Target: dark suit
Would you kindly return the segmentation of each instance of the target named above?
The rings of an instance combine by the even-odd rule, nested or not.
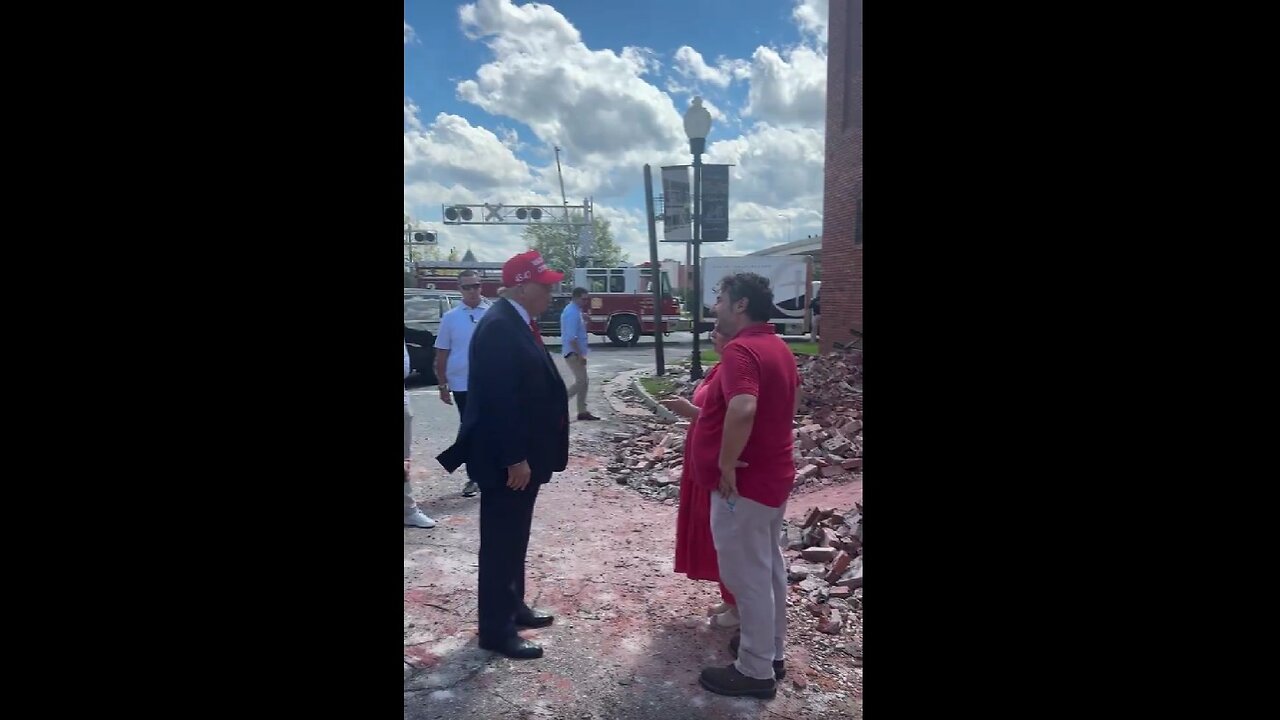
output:
[[[534,506],[540,485],[549,481],[553,472],[565,470],[568,457],[568,402],[565,384],[549,355],[509,300],[498,300],[477,324],[469,348],[468,398],[455,444],[436,457],[450,473],[465,462],[469,478],[477,483],[481,491],[479,574],[479,626],[481,643],[497,644],[516,634],[515,615],[524,605],[524,567]],[[532,479],[523,491],[506,488],[508,466],[528,461]]]

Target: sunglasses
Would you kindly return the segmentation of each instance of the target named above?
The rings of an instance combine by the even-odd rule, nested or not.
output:
[[[460,289],[465,291],[477,289],[481,287],[481,284],[469,284],[467,285],[459,285]]]

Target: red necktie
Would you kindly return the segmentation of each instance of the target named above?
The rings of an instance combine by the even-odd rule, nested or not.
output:
[[[530,328],[539,347],[545,347],[540,331],[539,327],[536,320],[531,319],[530,324]]]

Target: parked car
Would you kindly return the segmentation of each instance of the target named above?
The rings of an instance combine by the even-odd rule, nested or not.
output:
[[[411,374],[416,374],[428,384],[438,384],[434,370],[435,351],[434,344],[443,314],[456,305],[461,303],[461,294],[457,292],[404,288],[404,340],[410,356]]]

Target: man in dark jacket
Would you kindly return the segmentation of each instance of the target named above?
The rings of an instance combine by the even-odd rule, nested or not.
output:
[[[503,265],[503,297],[491,306],[477,325],[469,347],[468,399],[457,438],[437,459],[451,473],[465,462],[468,476],[481,490],[479,572],[479,646],[520,660],[542,657],[542,648],[517,636],[517,627],[547,627],[554,617],[534,611],[524,603],[525,561],[534,506],[540,485],[549,481],[553,472],[564,471],[568,457],[568,418],[566,386],[543,343],[536,320],[550,305],[552,286],[563,278],[563,273],[547,268],[538,251],[529,251],[513,257]]]

